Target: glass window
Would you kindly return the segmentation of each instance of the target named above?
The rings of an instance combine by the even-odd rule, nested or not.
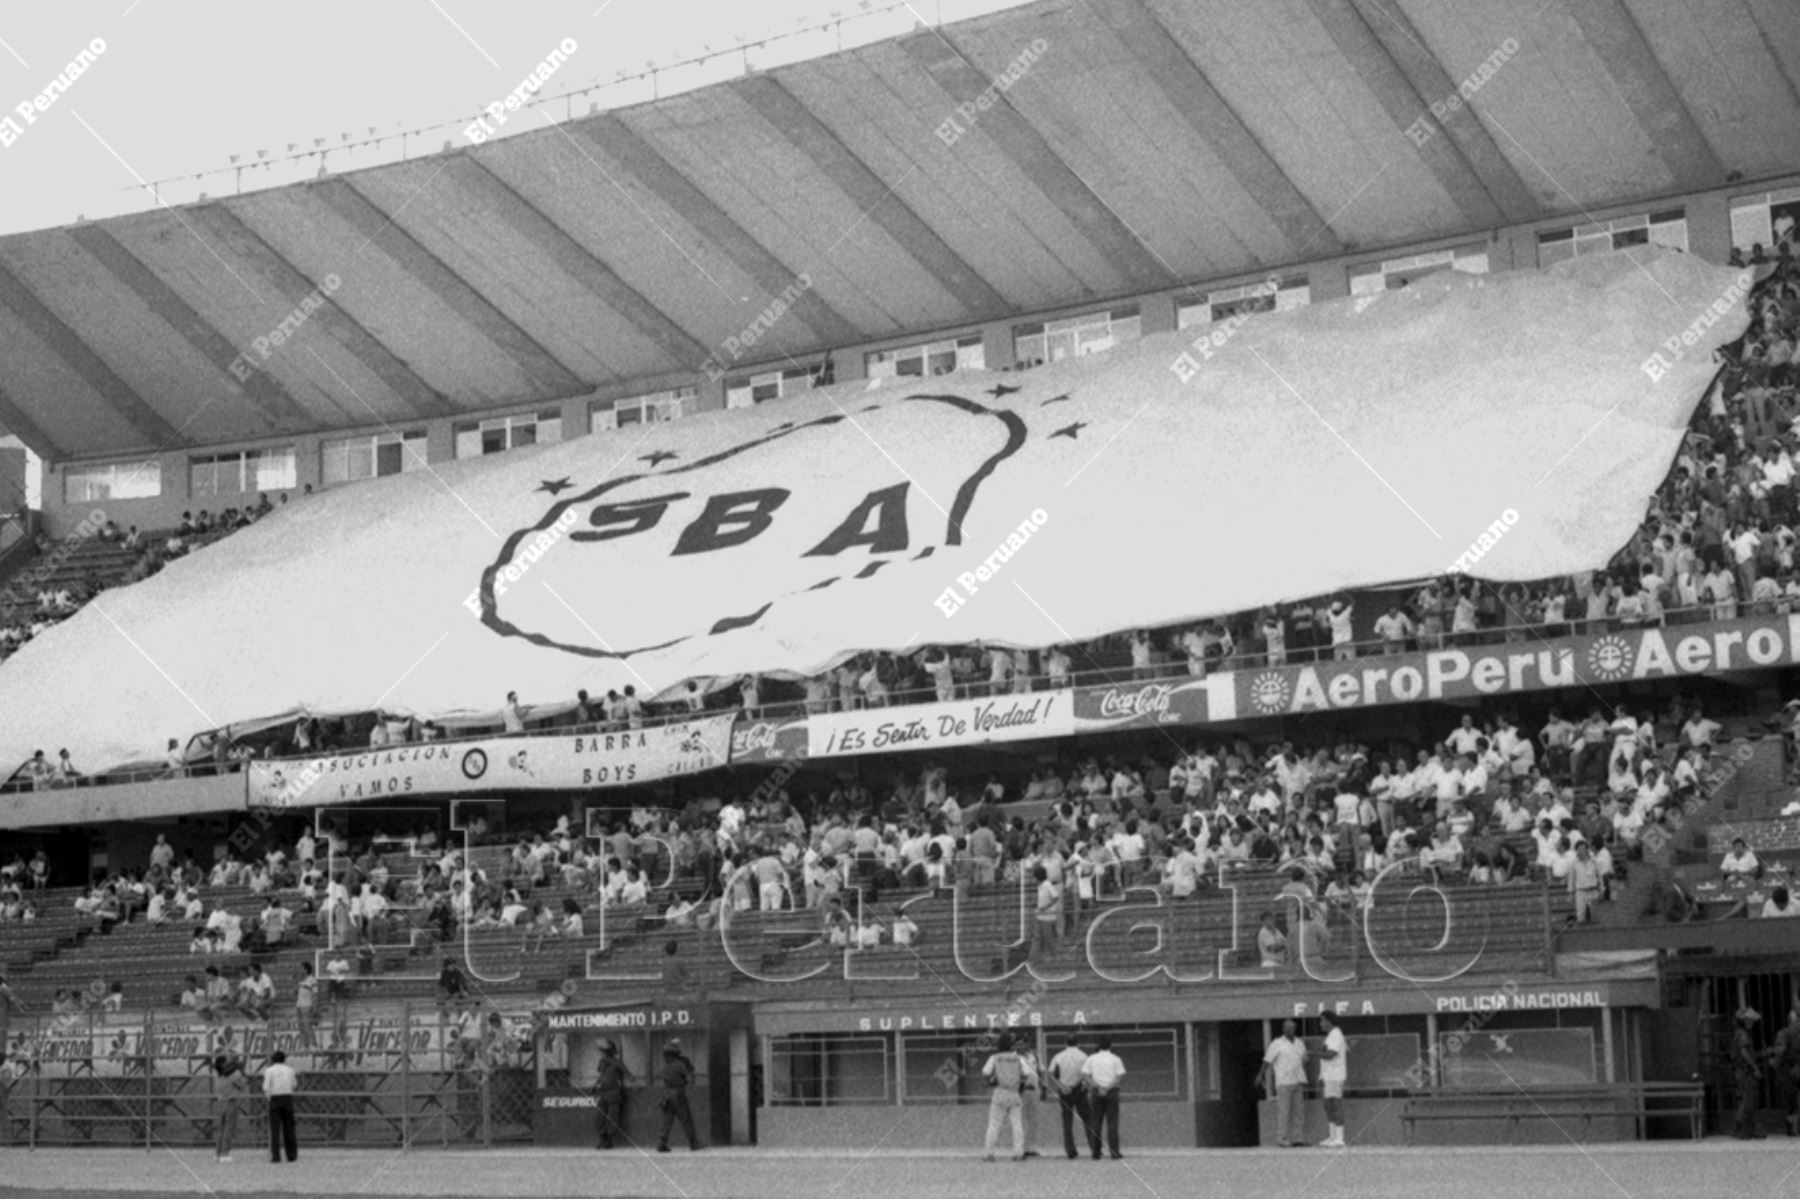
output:
[[[70,467],[64,474],[65,503],[82,503],[114,499],[118,500],[156,497],[162,493],[160,462],[150,460],[140,462]]]
[[[966,1032],[907,1034],[904,1039],[905,1096],[907,1104],[986,1104],[991,1092],[979,1074],[987,1058],[994,1050],[994,1039],[981,1031],[971,1030]]]
[[[1307,305],[1310,301],[1310,283],[1305,275],[1278,279],[1267,279],[1234,287],[1209,291],[1204,299],[1178,304],[1178,329],[1229,319],[1235,316],[1287,310]]]
[[[698,391],[696,386],[690,385],[663,392],[611,401],[600,401],[590,405],[590,433],[633,425],[662,423],[690,415],[697,411]]]
[[[458,459],[483,456],[532,445],[557,443],[562,439],[561,416],[557,409],[457,423],[453,427],[455,452]]]
[[[1354,268],[1350,272],[1350,290],[1352,295],[1363,296],[1403,287],[1418,279],[1442,270],[1454,270],[1475,274],[1486,274],[1489,268],[1488,253],[1483,245],[1473,245],[1423,253]]]
[[[821,1036],[799,1035],[770,1037],[770,1070],[766,1099],[770,1106],[831,1106],[861,1104],[892,1104],[895,1097],[894,1047],[891,1036]]]
[[[1785,240],[1793,240],[1800,231],[1800,187],[1732,199],[1730,217],[1732,246],[1747,253],[1760,243],[1766,250]]]
[[[1022,325],[1015,328],[1015,359],[1017,366],[1028,367],[1102,351],[1120,343],[1137,339],[1142,331],[1138,305],[1131,306],[1045,322]]]
[[[1688,243],[1685,210],[1677,209],[1657,213],[1641,214],[1559,230],[1546,231],[1538,235],[1538,264],[1540,268],[1577,256],[1615,251],[1635,245],[1655,244],[1686,251]]]
[[[745,408],[812,389],[817,368],[801,367],[768,372],[726,381],[726,408],[731,409]]]
[[[1113,1052],[1119,1056],[1127,1070],[1126,1090],[1131,1098],[1187,1099],[1185,1060],[1182,1045],[1183,1029],[1179,1026],[1124,1026],[1120,1027],[1096,1027],[1083,1033],[1082,1047],[1092,1050],[1092,1036],[1104,1034],[1111,1038]]]
[[[382,477],[424,468],[426,464],[426,432],[421,429],[399,433],[387,432],[325,442],[322,447],[322,481],[327,486],[377,477]]]
[[[297,456],[293,446],[250,451],[246,456],[247,474],[251,485],[247,490],[258,492],[288,490],[297,486]]]
[[[985,369],[984,338],[978,333],[941,341],[887,350],[872,351],[865,355],[866,375],[871,378],[912,377],[935,377],[966,369]]]

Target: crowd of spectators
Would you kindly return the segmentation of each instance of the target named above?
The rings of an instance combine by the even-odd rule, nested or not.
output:
[[[133,584],[155,575],[168,563],[267,515],[275,509],[265,492],[254,507],[228,507],[215,514],[205,510],[183,513],[180,524],[165,535],[145,535],[134,525],[123,528],[109,519],[93,535],[100,542],[133,555],[120,567],[105,572],[88,568],[77,583],[52,575],[34,590],[35,605],[14,603],[0,613],[0,661],[37,636],[63,622],[110,587]],[[40,557],[54,560],[59,546],[40,533],[35,540]]]

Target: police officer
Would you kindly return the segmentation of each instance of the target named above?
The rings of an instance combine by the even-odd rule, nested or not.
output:
[[[628,1140],[625,1121],[626,1088],[628,1076],[614,1043],[604,1039],[601,1044],[596,1083],[598,1149],[613,1148],[615,1136]]]
[[[694,1074],[693,1064],[684,1054],[678,1038],[670,1038],[663,1047],[662,1094],[663,1121],[657,1151],[670,1152],[670,1134],[678,1120],[688,1139],[691,1151],[700,1149],[687,1091]]]
[[[1733,1039],[1732,1057],[1739,1102],[1731,1135],[1739,1139],[1762,1139],[1766,1135],[1757,1126],[1757,1109],[1762,1071],[1752,1032],[1761,1015],[1747,1004],[1736,1012],[1737,1027]]]
[[[1770,1052],[1770,1063],[1776,1074],[1788,1137],[1800,1136],[1800,1120],[1797,1120],[1796,1100],[1800,1098],[1800,1008],[1790,1008],[1787,1024],[1780,1031]]]

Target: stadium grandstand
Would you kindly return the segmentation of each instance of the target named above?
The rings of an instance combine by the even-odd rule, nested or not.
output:
[[[346,1147],[593,1146],[609,1052],[624,1062],[626,1141],[658,1142],[660,1062],[686,1052],[698,1145],[974,1147],[991,1098],[982,1066],[1008,1033],[1046,1064],[1071,1036],[1119,1055],[1127,1148],[1246,1148],[1287,1142],[1257,1068],[1288,1019],[1311,1049],[1302,1141],[1343,1146],[1553,1144],[1799,1134],[1800,724],[1800,97],[1800,17],[1779,6],[1321,0],[1253,6],[1042,0],[611,111],[315,181],[0,238],[0,426],[43,460],[43,499],[0,537],[0,1146],[207,1146],[218,1133],[220,1055],[296,1063],[301,1142]],[[1340,1119],[1326,1124],[1318,1050],[1335,1024],[1350,1044]],[[1054,1096],[1032,1135],[1057,1153]]]

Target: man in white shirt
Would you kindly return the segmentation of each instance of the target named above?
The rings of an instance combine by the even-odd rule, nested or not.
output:
[[[1345,1147],[1344,1133],[1343,1092],[1347,1077],[1347,1042],[1341,1029],[1330,1012],[1321,1012],[1320,1022],[1325,1034],[1319,1071],[1329,1135],[1320,1143],[1322,1147],[1335,1148]]]
[[[1700,706],[1694,706],[1681,731],[1683,739],[1688,747],[1711,747],[1714,743],[1714,739],[1722,727],[1719,723],[1706,718]]]
[[[1466,714],[1462,716],[1460,725],[1447,736],[1445,742],[1457,756],[1477,754],[1479,742],[1483,735],[1481,730],[1475,727],[1474,720],[1471,715]]]
[[[1721,876],[1728,881],[1738,879],[1749,881],[1757,877],[1761,869],[1760,863],[1753,852],[1748,849],[1743,837],[1733,839],[1731,851],[1722,859],[1720,866]]]
[[[1414,625],[1398,604],[1391,604],[1384,615],[1375,620],[1374,630],[1382,640],[1384,653],[1392,655],[1405,653],[1408,641],[1414,634]]]
[[[1126,1067],[1120,1058],[1112,1052],[1110,1037],[1102,1036],[1096,1040],[1096,1050],[1082,1063],[1081,1074],[1087,1091],[1090,1114],[1088,1133],[1092,1158],[1100,1161],[1103,1129],[1112,1160],[1121,1160],[1119,1133],[1120,1109],[1120,1085],[1126,1073]]]
[[[1335,660],[1352,660],[1355,656],[1353,624],[1354,605],[1342,600],[1335,600],[1327,611]]]
[[[1283,1022],[1283,1034],[1271,1042],[1265,1054],[1260,1080],[1265,1086],[1272,1082],[1277,1102],[1277,1144],[1282,1147],[1298,1147],[1303,1145],[1301,1126],[1301,1100],[1305,1083],[1306,1045],[1297,1037],[1297,1024],[1292,1018]]]
[[[1002,1126],[1011,1121],[1015,1160],[1023,1160],[1026,1152],[1023,1095],[1029,1089],[1035,1090],[1040,1084],[1030,1059],[1016,1051],[1012,1032],[1002,1032],[998,1040],[996,1052],[989,1056],[982,1069],[982,1075],[992,1090],[985,1144],[985,1160],[992,1161]]]
[[[286,1054],[278,1050],[271,1055],[270,1064],[262,1073],[262,1089],[269,1102],[269,1117],[271,1163],[280,1162],[283,1147],[287,1162],[291,1163],[297,1160],[297,1143],[295,1117],[295,1095],[297,1088],[297,1077],[294,1070],[286,1064]]]
[[[1097,1145],[1098,1138],[1093,1132],[1083,1072],[1088,1056],[1079,1046],[1078,1036],[1072,1033],[1067,1036],[1066,1047],[1048,1062],[1046,1079],[1060,1106],[1063,1138],[1067,1159],[1078,1159],[1079,1151],[1073,1133],[1074,1118],[1079,1116],[1086,1138]]]

